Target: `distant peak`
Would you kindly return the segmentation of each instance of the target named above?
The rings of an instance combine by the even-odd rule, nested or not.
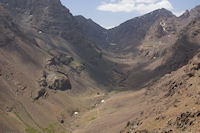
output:
[[[172,12],[164,8],[160,8],[162,9],[158,9],[144,15],[140,17],[137,18],[153,17],[157,16],[158,18],[158,16],[163,17],[168,17],[166,18],[171,17],[173,17],[174,16]]]
[[[199,13],[200,13],[200,5],[197,6],[190,11],[195,11]]]
[[[199,5],[194,8],[195,9],[196,9],[200,10],[200,5]]]
[[[200,5],[197,6],[190,10],[192,11],[196,10],[194,11],[200,11]]]
[[[182,18],[186,18],[190,16],[190,14],[189,10],[187,10],[179,17]]]
[[[29,9],[34,6],[42,7],[51,6],[61,6],[62,4],[60,0],[14,0],[16,1],[12,0],[0,0],[0,3],[5,4],[7,6],[15,8],[20,8],[24,9],[25,8],[29,8]]]
[[[85,19],[85,17],[81,15],[77,15],[74,17],[81,19]]]
[[[190,11],[190,14],[194,16],[199,16],[200,10],[200,5],[197,6]]]
[[[152,12],[155,13],[162,13],[160,14],[165,13],[172,15],[172,12],[164,8],[160,8],[162,9],[158,9]]]
[[[86,21],[93,22],[95,22],[90,18],[85,18],[85,17],[81,15],[74,16],[77,18],[77,19]]]

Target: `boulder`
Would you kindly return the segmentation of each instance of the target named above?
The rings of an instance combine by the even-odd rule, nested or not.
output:
[[[59,123],[64,124],[65,123],[64,116],[63,115],[59,115],[58,117],[57,115],[57,119]]]
[[[57,57],[60,62],[61,63],[65,65],[68,65],[69,64],[74,60],[72,56],[62,54],[58,57]]]
[[[52,73],[48,75],[46,80],[48,85],[49,90],[50,89],[57,90],[62,90],[62,91],[66,90],[71,89],[71,84],[69,79],[66,75],[59,73]]]

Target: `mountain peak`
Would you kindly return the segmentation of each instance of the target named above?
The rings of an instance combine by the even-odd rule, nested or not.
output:
[[[189,10],[187,10],[179,17],[182,18],[187,18],[191,15],[190,14]]]
[[[199,5],[194,8],[196,10],[200,10],[200,5]]]
[[[160,8],[162,9],[158,9],[154,11],[150,12],[150,14],[158,15],[162,15],[168,17],[174,16],[172,12],[164,8]]]
[[[191,14],[195,16],[199,16],[200,12],[200,5],[197,6],[190,11],[190,15]]]

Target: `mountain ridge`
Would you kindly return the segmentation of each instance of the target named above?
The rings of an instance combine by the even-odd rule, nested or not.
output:
[[[136,131],[147,130],[147,132],[156,131],[160,129],[150,124],[158,124],[164,132],[168,127],[173,128],[174,131],[178,131],[180,125],[187,125],[187,132],[198,124],[181,123],[178,119],[181,111],[189,111],[185,105],[184,98],[191,102],[191,104],[187,103],[189,108],[193,107],[200,109],[193,101],[198,97],[198,81],[199,71],[199,32],[200,14],[198,6],[179,17],[177,17],[169,11],[165,9],[160,9],[152,12],[140,17],[134,18],[123,23],[117,27],[107,30],[103,28],[93,21],[82,16],[73,16],[68,8],[64,7],[59,0],[51,1],[53,0],[0,0],[0,27],[2,31],[0,34],[0,100],[0,131],[19,132],[25,133],[70,132],[86,133],[91,132],[101,132]],[[197,110],[189,112],[195,116],[190,119],[196,122],[200,121]],[[166,126],[157,122],[169,123],[168,118],[171,119],[174,124]],[[191,98],[188,93],[187,88],[191,90]],[[168,115],[168,111],[173,111],[172,116]],[[165,118],[160,116],[162,111]]]

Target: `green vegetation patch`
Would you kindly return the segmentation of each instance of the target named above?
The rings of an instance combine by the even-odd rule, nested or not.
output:
[[[19,120],[23,122],[22,123],[27,127],[25,129],[26,133],[41,133],[39,131],[33,128],[22,119],[18,112],[14,112],[14,113]]]
[[[70,67],[73,67],[71,68],[76,69],[82,66],[82,64],[81,63],[77,61],[74,61],[70,63]]]
[[[94,117],[91,117],[90,121],[92,121],[96,119],[96,117],[92,116]]]
[[[51,124],[50,123],[49,128],[44,128],[43,131],[45,133],[55,133],[55,128],[53,124]]]
[[[19,103],[23,109],[26,114],[33,123],[40,129],[41,129],[42,132],[41,132],[36,129],[32,127],[27,123],[23,120],[18,112],[14,112],[14,113],[19,120],[26,126],[25,131],[27,133],[55,133],[55,126],[52,124],[50,124],[48,128],[43,128],[37,123],[36,122],[32,117],[31,115],[26,109],[23,105],[23,104],[19,102]]]
[[[39,131],[29,126],[27,126],[25,130],[26,132],[27,133],[41,133]]]

